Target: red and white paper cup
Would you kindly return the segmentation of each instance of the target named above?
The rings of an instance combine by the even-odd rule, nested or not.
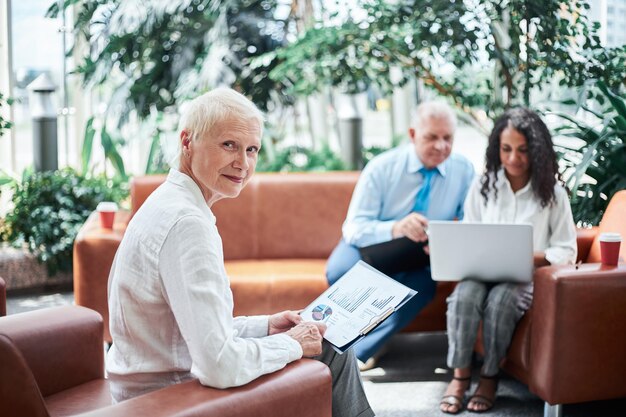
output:
[[[602,264],[616,266],[618,263],[619,258],[620,246],[622,239],[621,234],[612,232],[610,233],[601,233],[599,240],[600,240],[601,258]]]
[[[105,229],[113,229],[114,219],[119,206],[114,202],[100,202],[97,207],[96,210],[99,214],[100,219],[101,227]]]

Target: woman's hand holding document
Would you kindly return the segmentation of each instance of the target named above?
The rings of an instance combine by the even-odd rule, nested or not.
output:
[[[324,336],[338,351],[343,352],[392,314],[417,293],[416,292],[392,279],[360,260],[357,264],[313,302],[300,313],[305,321],[322,322],[328,326]]]

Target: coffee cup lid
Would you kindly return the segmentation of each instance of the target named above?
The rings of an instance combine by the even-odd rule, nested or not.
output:
[[[605,232],[607,233],[602,233],[600,236],[600,241],[609,242],[621,242],[622,239],[620,233],[610,232]]]
[[[107,211],[105,212],[113,211],[117,211],[118,207],[116,203],[114,202],[100,202],[95,210],[100,211]]]

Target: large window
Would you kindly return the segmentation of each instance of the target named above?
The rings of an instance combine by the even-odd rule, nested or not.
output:
[[[53,97],[54,104],[58,111],[58,152],[59,166],[74,165],[76,160],[76,146],[75,131],[72,127],[73,115],[68,85],[71,80],[67,75],[71,70],[71,59],[66,59],[64,53],[64,38],[72,37],[70,33],[65,34],[63,28],[63,18],[51,19],[44,16],[53,0],[34,0],[24,1],[6,0],[6,15],[0,18],[7,20],[0,23],[8,25],[8,38],[5,47],[12,52],[6,55],[11,58],[2,64],[6,66],[0,73],[9,75],[10,83],[3,83],[3,89],[8,88],[4,93],[16,99],[12,115],[14,124],[13,135],[10,146],[4,143],[2,148],[4,152],[10,152],[10,158],[4,157],[0,159],[0,169],[17,173],[33,163],[32,143],[33,127],[31,116],[32,95],[27,87],[40,74],[47,73],[57,87]],[[70,47],[68,39],[65,48]],[[4,142],[9,138],[2,138]]]

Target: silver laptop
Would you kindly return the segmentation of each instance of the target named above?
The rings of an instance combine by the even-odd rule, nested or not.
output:
[[[433,280],[442,281],[459,281],[467,278],[471,278],[483,281],[498,281],[531,282],[533,274],[533,230],[531,224],[502,224],[468,223],[444,221],[430,221],[428,228],[431,272]]]

